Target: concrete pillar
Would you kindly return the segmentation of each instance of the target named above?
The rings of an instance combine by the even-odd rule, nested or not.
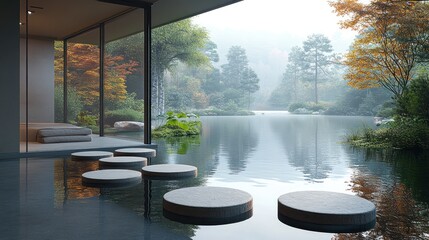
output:
[[[0,129],[1,127],[0,153],[15,153],[19,152],[19,120],[20,111],[19,107],[20,103],[19,94],[20,87],[19,80],[19,58],[20,54],[19,39],[20,30],[19,19],[19,15],[20,1],[0,1],[0,15],[2,19],[0,22],[0,102]]]

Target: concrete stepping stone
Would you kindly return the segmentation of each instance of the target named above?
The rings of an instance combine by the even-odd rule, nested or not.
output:
[[[216,225],[233,223],[245,220],[251,217],[253,213],[253,199],[251,195],[246,192],[236,189],[221,187],[190,187],[171,191],[165,194],[163,198],[163,215],[170,220],[188,224],[205,225]]]
[[[162,180],[168,180],[185,178],[196,177],[197,175],[197,168],[193,166],[180,164],[155,164],[157,165],[152,165],[144,167],[142,169],[143,178],[147,179]]]
[[[357,196],[340,193],[320,191],[301,191],[284,194],[278,198],[278,219],[285,224],[298,228],[315,231],[337,233],[350,233],[366,231],[371,229],[375,226],[376,220],[376,212],[375,205],[369,201]]]
[[[96,161],[102,158],[111,157],[113,157],[113,153],[105,151],[84,151],[82,152],[76,152],[71,154],[71,159],[75,161]]]
[[[123,148],[121,149],[116,149],[114,153],[115,156],[134,156],[150,158],[152,157],[156,157],[156,151],[155,149],[145,148]]]
[[[126,187],[135,185],[139,184],[142,180],[141,172],[136,171],[132,170],[116,169],[110,169],[108,170],[100,170],[87,172],[82,174],[82,183],[84,186],[97,187]]]
[[[99,165],[100,169],[127,169],[136,170],[140,171],[143,167],[147,165],[147,158],[139,157],[125,156],[121,156],[123,157],[113,157],[103,158],[99,159]]]

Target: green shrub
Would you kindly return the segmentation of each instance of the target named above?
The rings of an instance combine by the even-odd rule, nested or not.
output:
[[[82,126],[96,126],[97,124],[98,117],[93,115],[90,115],[88,111],[82,111],[77,115],[76,120],[77,125]]]
[[[289,105],[288,110],[290,112],[292,112],[300,108],[305,108],[308,106],[305,103],[301,102],[296,102],[298,103],[293,103]]]
[[[365,128],[359,132],[351,133],[346,137],[346,141],[353,146],[369,148],[388,148],[411,149],[429,149],[429,126],[426,120],[416,118],[414,119],[401,117],[403,118],[398,118],[393,122],[388,124],[384,127],[374,130],[369,128]]]
[[[289,105],[288,110],[289,112],[293,112],[297,110],[298,109],[305,109],[313,112],[318,111],[323,111],[327,109],[328,108],[328,104],[324,103],[317,103],[317,104],[313,102],[296,102]]]
[[[130,109],[134,110],[138,112],[143,112],[144,110],[144,100],[142,99],[138,99],[136,93],[134,92],[130,92],[132,93],[127,93],[126,97],[124,100],[120,101],[116,100],[114,101],[110,100],[106,100],[105,104],[106,108],[107,109],[111,111],[121,109]]]
[[[412,81],[408,89],[404,93],[404,94],[397,102],[397,113],[401,116],[412,117],[417,117],[423,119],[429,120],[429,75],[424,75],[420,76]]]
[[[105,114],[105,119],[104,121],[106,125],[108,125],[113,126],[115,122],[122,121],[136,121],[143,122],[143,112],[139,112],[135,110],[131,109],[117,109],[119,110],[107,111]]]
[[[229,100],[224,106],[222,110],[224,110],[226,112],[232,113],[237,111],[239,110],[239,106],[234,102],[235,101]]]
[[[200,110],[196,110],[192,112],[200,116],[244,116],[255,115],[255,113],[251,111],[241,109],[236,111],[226,111],[221,109],[215,108],[211,108]]]
[[[154,138],[169,137],[176,137],[192,135],[199,135],[201,128],[201,122],[198,120],[190,120],[199,117],[193,114],[187,114],[183,112],[175,113],[170,111],[166,113],[165,118],[166,121],[165,124],[153,130],[152,135]]]
[[[68,99],[67,103],[68,115],[68,120],[72,120],[76,119],[78,115],[82,110],[84,106],[83,101],[82,101],[74,88],[69,86],[67,95]],[[54,104],[55,112],[54,110],[55,118],[55,122],[63,122],[64,120],[64,105],[63,107],[64,100],[63,87],[58,85],[54,87]]]
[[[382,108],[377,112],[376,116],[378,117],[391,118],[395,113],[395,109],[393,108],[385,107],[387,108]]]
[[[356,113],[353,110],[347,107],[340,105],[338,106],[333,106],[327,109],[324,113],[326,115],[345,115],[345,116],[349,115],[353,115]]]
[[[200,134],[201,125],[201,121],[189,121],[180,126],[178,125],[164,125],[153,130],[152,135],[155,138],[178,137],[185,136],[196,135]]]
[[[325,103],[322,103],[320,102],[316,104],[317,103],[309,102],[311,103],[306,103],[306,108],[312,111],[323,111],[327,109],[328,107],[329,106]]]
[[[390,136],[392,146],[396,148],[407,149],[429,149],[429,126],[427,121],[419,118],[412,118],[398,117],[394,122],[390,124],[389,131],[389,138]]]

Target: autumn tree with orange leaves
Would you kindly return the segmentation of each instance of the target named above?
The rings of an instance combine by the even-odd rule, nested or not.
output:
[[[99,49],[96,45],[75,43],[69,43],[67,50],[67,79],[69,87],[76,89],[77,93],[83,101],[86,106],[91,106],[99,101],[98,100],[100,91],[99,87],[99,74],[100,68],[99,53]],[[105,100],[110,101],[122,101],[126,99],[127,90],[126,87],[126,76],[132,73],[137,64],[135,61],[127,60],[122,56],[116,55],[106,55],[104,61],[104,86]],[[62,69],[63,65],[62,58],[56,58],[55,67],[56,70]],[[61,83],[62,79],[60,75],[56,75],[56,83]],[[55,45],[57,52],[61,52],[59,48],[63,46],[59,45]]]
[[[417,66],[428,58],[426,52],[429,45],[429,5],[423,2],[395,0],[373,0],[367,4],[362,3],[358,0],[337,0],[330,3],[337,15],[344,18],[340,23],[342,28],[355,30],[359,34],[352,44],[351,49],[346,55],[344,63],[349,68],[345,76],[350,86],[359,89],[364,89],[382,86],[390,91],[396,100],[401,99],[410,82],[415,77]]]

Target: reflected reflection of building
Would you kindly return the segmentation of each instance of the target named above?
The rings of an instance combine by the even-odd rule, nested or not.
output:
[[[55,178],[54,182],[55,188],[55,203],[56,207],[60,207],[64,202],[68,200],[81,199],[99,196],[101,191],[97,188],[86,187],[82,185],[81,175],[86,172],[96,170],[98,169],[98,161],[86,162],[80,162],[68,160],[62,159],[64,160],[56,160],[54,164],[54,174]]]

